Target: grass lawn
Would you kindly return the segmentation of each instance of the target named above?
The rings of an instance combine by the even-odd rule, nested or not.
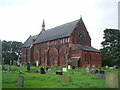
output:
[[[12,69],[23,71],[24,80],[24,88],[106,88],[106,85],[105,80],[96,78],[96,76],[95,75],[90,73],[86,74],[81,73],[82,68],[80,66],[79,68],[77,67],[78,70],[73,70],[71,69],[67,71],[69,72],[63,72],[63,75],[56,75],[55,70],[57,69],[53,68],[52,70],[52,74],[47,74],[49,73],[44,74],[36,73],[24,72],[26,71],[26,67],[20,66],[22,67],[19,67],[11,66]],[[19,74],[19,72],[12,72],[2,71],[2,87],[5,88],[23,88],[23,87],[17,86],[17,82]],[[64,80],[62,78],[66,76],[68,76],[72,79],[70,81],[64,82]],[[39,70],[40,73],[40,67],[31,67],[31,69],[33,68]],[[112,71],[116,73],[118,71]],[[7,69],[7,66],[6,67]]]

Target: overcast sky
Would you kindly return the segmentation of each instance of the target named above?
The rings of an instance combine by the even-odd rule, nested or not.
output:
[[[8,40],[25,42],[27,38],[31,35],[35,35],[39,33],[41,30],[41,26],[43,18],[45,21],[46,29],[49,29],[57,26],[60,25],[76,20],[80,18],[80,15],[82,15],[83,20],[90,35],[92,40],[92,46],[98,49],[102,48],[100,43],[103,41],[103,30],[107,29],[105,28],[110,28],[117,29],[118,27],[118,1],[120,0],[0,0],[0,39],[10,41]]]

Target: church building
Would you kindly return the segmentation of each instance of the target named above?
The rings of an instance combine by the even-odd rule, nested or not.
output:
[[[21,49],[22,50],[22,54],[21,56],[22,60],[22,64],[25,65],[30,62],[31,63],[36,63],[36,65],[43,66],[66,66],[70,65],[72,66],[83,67],[90,66],[90,67],[94,66],[98,67],[102,66],[101,59],[101,52],[91,46],[91,40],[90,36],[82,19],[81,17],[79,20],[76,20],[59,26],[46,30],[45,29],[45,24],[43,19],[42,29],[40,33],[36,35],[32,36],[28,36],[30,37],[26,40]]]

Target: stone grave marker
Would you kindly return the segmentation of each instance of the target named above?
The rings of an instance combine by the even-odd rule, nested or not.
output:
[[[107,70],[108,68],[108,66],[104,66],[106,67]]]
[[[75,66],[72,66],[72,69],[75,69]]]
[[[48,74],[51,74],[52,72],[51,68],[50,67],[47,71]]]
[[[89,67],[85,67],[87,68],[85,69],[88,74],[90,71]]]
[[[114,73],[110,73],[110,72],[106,74],[106,82],[107,88],[119,88],[119,87],[118,74]]]
[[[44,68],[40,68],[41,72],[41,74],[45,74],[45,72]]]
[[[68,72],[67,69],[68,68],[62,68],[63,73],[64,72]]]
[[[36,66],[39,66],[39,61],[36,61]]]
[[[56,74],[58,75],[62,75],[64,74],[60,71],[56,71]]]
[[[97,73],[96,76],[96,78],[103,79],[105,79],[105,74],[101,74]]]
[[[95,65],[92,65],[93,68],[95,68]]]
[[[30,71],[30,63],[27,63],[27,71]]]
[[[24,87],[24,76],[20,75],[19,74],[17,85],[23,87]]]
[[[68,65],[68,69],[71,69],[71,67],[72,66]]]
[[[101,74],[105,74],[105,71],[101,70],[100,71],[99,73]]]
[[[113,67],[109,67],[110,71],[111,70],[115,69]]]
[[[97,69],[93,69],[92,68],[91,73],[94,74],[98,73],[98,70]]]
[[[8,65],[8,72],[10,72],[10,65]]]
[[[105,71],[101,70],[100,69],[99,73],[96,74],[96,78],[105,79],[106,78]]]

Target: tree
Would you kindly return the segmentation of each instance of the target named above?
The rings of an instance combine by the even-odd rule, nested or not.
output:
[[[102,55],[102,59],[103,65],[110,65],[108,66],[119,65],[120,67],[120,30],[114,29],[107,29],[105,30],[104,31],[104,38],[103,36],[104,41],[101,43],[103,48],[101,50]]]
[[[21,50],[20,49],[22,45],[22,42],[12,41],[7,41],[3,40],[2,43],[2,51],[4,59],[5,64],[9,64],[10,62],[10,60],[16,60],[17,61],[19,55],[21,55]]]

